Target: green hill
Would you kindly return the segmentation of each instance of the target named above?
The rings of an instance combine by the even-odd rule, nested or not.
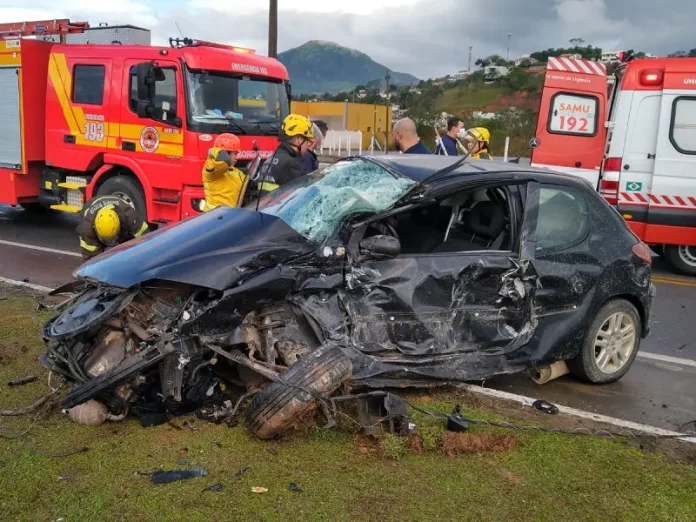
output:
[[[371,81],[384,78],[387,67],[376,62],[364,53],[331,42],[321,41],[310,41],[300,46],[280,53],[278,59],[285,65],[288,70],[294,92],[301,94],[322,93],[328,92],[333,94],[343,91],[350,91],[359,85],[365,85]],[[392,85],[408,85],[419,82],[418,78],[409,74],[390,71]]]

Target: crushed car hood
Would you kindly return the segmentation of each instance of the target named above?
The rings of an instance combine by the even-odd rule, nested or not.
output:
[[[314,251],[317,245],[296,232],[279,218],[250,210],[222,207],[197,217],[149,234],[114,248],[81,266],[76,272],[75,276],[125,288],[154,279],[161,279],[221,290],[228,288],[250,273],[282,263]]]

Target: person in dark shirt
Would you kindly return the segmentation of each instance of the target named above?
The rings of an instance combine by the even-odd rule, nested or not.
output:
[[[262,193],[270,192],[287,183],[305,174],[303,166],[302,156],[306,153],[313,138],[313,127],[311,122],[305,117],[291,113],[283,122],[281,128],[281,142],[273,156],[264,163],[261,169],[261,174],[257,189]]]
[[[138,238],[148,231],[148,226],[146,222],[139,218],[134,208],[121,198],[113,195],[94,197],[85,203],[81,212],[82,220],[77,229],[83,259],[87,260],[105,251],[112,247],[134,238]]]
[[[457,139],[458,135],[464,126],[462,120],[456,117],[448,118],[447,124],[448,132],[440,138],[440,143],[437,145],[435,153],[437,155],[443,155],[456,156],[458,155],[457,144]],[[444,151],[442,146],[442,145],[444,145]]]
[[[423,144],[418,135],[415,123],[409,118],[403,118],[394,125],[392,133],[392,139],[395,148],[405,154],[432,154],[432,152]]]

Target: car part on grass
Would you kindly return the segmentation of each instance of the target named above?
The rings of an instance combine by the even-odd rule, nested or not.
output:
[[[352,366],[350,359],[346,357],[340,348],[329,345],[324,345],[291,367],[282,377],[282,381],[272,383],[255,395],[248,407],[246,413],[249,432],[262,439],[270,439],[277,435],[294,423],[296,419],[315,405],[317,400],[326,398],[340,387],[351,376]]]
[[[241,479],[245,474],[251,470],[251,468],[250,467],[246,467],[244,468],[235,474],[235,476],[237,479]]]
[[[166,484],[200,477],[207,476],[208,472],[202,468],[196,468],[189,470],[156,471],[150,473],[151,477],[151,484]]]
[[[448,415],[447,418],[446,427],[447,431],[463,433],[468,431],[471,423],[466,418],[462,416],[461,412],[461,408],[458,403],[454,408],[452,414]]]
[[[215,484],[209,487],[204,489],[203,492],[209,491],[212,492],[219,492],[223,490],[223,485],[219,483],[217,484]]]
[[[408,411],[405,402],[399,397],[392,394],[386,395],[378,395],[374,396],[368,395],[357,398],[358,422],[363,428],[366,435],[375,436],[385,432],[400,435],[408,435],[410,428]]]
[[[125,419],[127,414],[127,410],[122,414],[118,416],[110,414],[105,404],[92,399],[84,403],[79,404],[68,411],[69,418],[75,423],[84,425],[97,426],[102,424],[107,421],[117,422]]]
[[[555,415],[559,413],[559,408],[553,404],[543,400],[536,400],[532,405],[538,410],[546,414]]]
[[[530,372],[532,379],[536,384],[542,385],[547,383],[569,373],[570,371],[567,365],[566,361],[561,360],[549,365],[531,369]]]
[[[297,492],[301,492],[303,491],[295,482],[291,482],[288,487],[289,491]]]
[[[39,379],[35,376],[26,376],[19,378],[15,379],[8,382],[8,386],[13,387],[25,385],[36,381]]]

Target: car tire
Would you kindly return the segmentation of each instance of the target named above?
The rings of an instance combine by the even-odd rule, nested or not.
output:
[[[596,384],[605,384],[617,381],[627,373],[636,358],[640,345],[642,326],[640,316],[634,305],[623,299],[616,299],[605,304],[595,315],[588,328],[580,352],[575,358],[568,361],[568,366],[572,374],[581,379]]]
[[[115,195],[125,200],[133,206],[140,220],[147,221],[147,207],[144,193],[139,183],[131,178],[123,175],[119,175],[107,179],[99,188],[97,192],[97,196]]]
[[[264,388],[254,396],[247,409],[246,415],[249,432],[262,439],[271,439],[286,429],[299,417],[313,407],[317,401],[316,396],[327,396],[337,390],[342,383],[349,379],[352,373],[352,363],[339,348],[323,346],[301,359],[282,375],[284,383],[274,382]]]
[[[682,274],[690,276],[696,276],[696,246],[665,245],[664,250],[665,254],[665,258],[671,267]]]

